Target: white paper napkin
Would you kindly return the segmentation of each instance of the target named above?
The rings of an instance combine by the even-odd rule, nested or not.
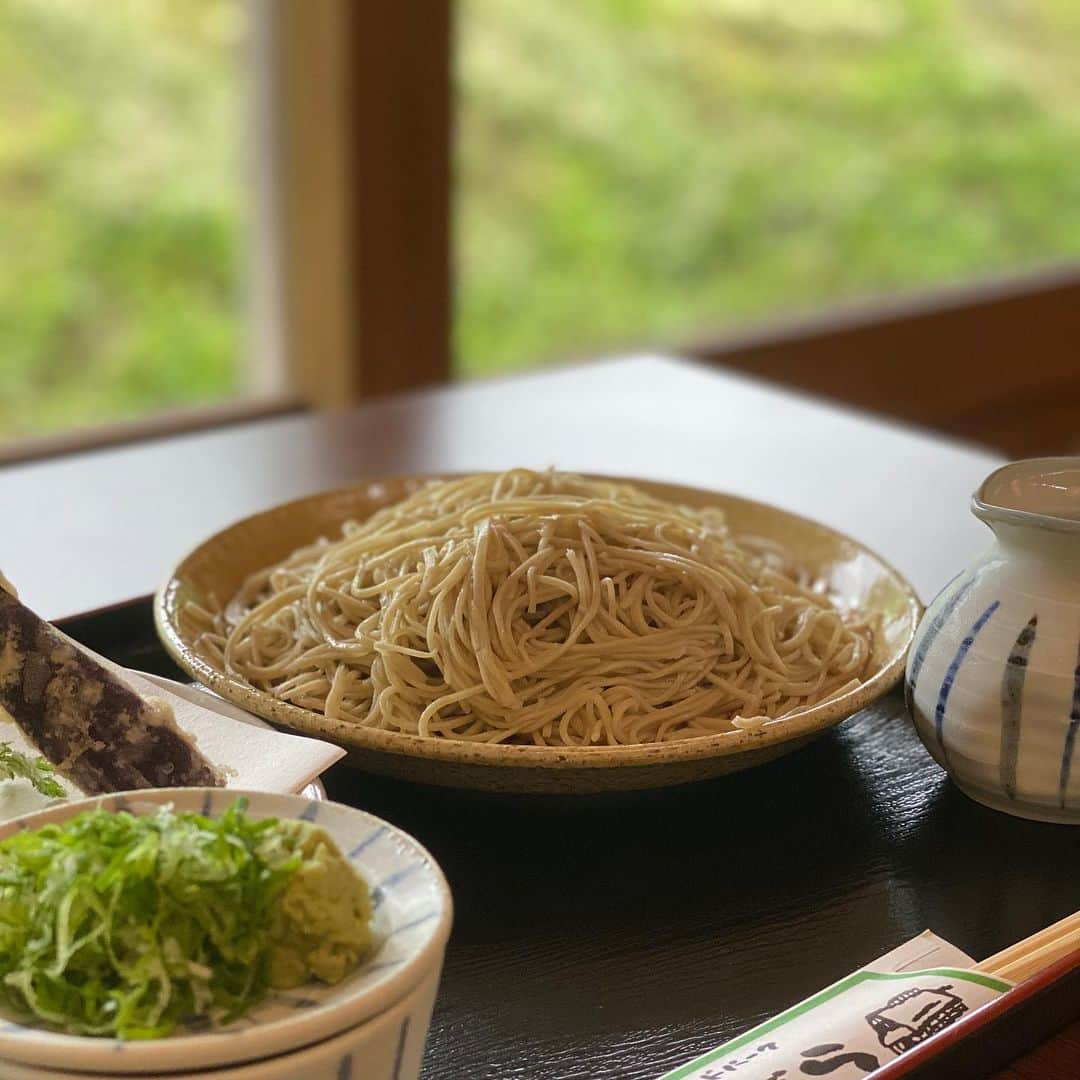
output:
[[[127,670],[117,672],[142,696],[163,698],[172,706],[178,726],[194,738],[201,753],[214,765],[225,770],[227,787],[287,794],[299,792],[346,753],[341,747],[318,739],[285,733],[270,727],[241,709],[204,691]]]
[[[224,770],[227,787],[287,794],[300,792],[346,752],[338,746],[321,740],[280,732],[230,703],[200,689],[125,669],[91,653],[142,696],[163,699],[172,707],[179,728],[193,737],[201,753],[215,766]],[[0,821],[29,812],[48,804],[49,800],[32,789],[27,782],[0,783]],[[39,753],[8,714],[0,707],[0,740],[31,756]],[[73,798],[83,794],[65,778],[56,777]]]

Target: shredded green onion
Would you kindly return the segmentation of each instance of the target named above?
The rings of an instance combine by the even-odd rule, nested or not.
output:
[[[278,819],[248,820],[245,800],[239,799],[216,820],[163,808],[147,816],[101,810],[87,811],[60,824],[18,833],[0,843],[0,1005],[69,1033],[140,1039],[168,1036],[181,1023],[200,1016],[224,1024],[244,1014],[266,995],[269,979],[269,930],[276,903],[303,861],[294,848],[282,843]]]
[[[28,780],[35,789],[44,795],[56,798],[66,798],[66,792],[55,778],[55,770],[53,764],[41,756],[32,758],[15,749],[7,742],[0,742],[0,779],[11,780],[21,778]]]

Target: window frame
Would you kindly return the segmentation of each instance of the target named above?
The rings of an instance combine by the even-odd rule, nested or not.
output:
[[[799,392],[824,397],[1000,450],[1017,457],[1080,453],[1080,361],[1075,343],[1080,339],[1080,263],[1070,263],[978,281],[937,287],[891,299],[879,298],[817,313],[801,320],[775,320],[752,332],[720,334],[688,346],[687,355],[790,387]]]
[[[274,99],[280,175],[281,288],[288,390],[313,407],[333,407],[367,397],[449,380],[451,372],[451,275],[452,3],[438,0],[423,5],[384,0],[307,0],[274,0],[263,6],[272,48],[263,60]]]
[[[0,463],[233,423],[304,407],[335,408],[367,397],[450,381],[452,375],[453,259],[453,0],[416,4],[385,0],[245,0],[250,21],[252,169],[255,226],[252,230],[249,353],[245,361],[253,397],[0,447]],[[750,331],[724,330],[696,342],[675,343],[672,351],[1019,453],[1080,449],[1073,418],[1080,409],[1080,372],[1073,345],[1080,333],[1080,263],[830,309],[801,320],[777,319]]]

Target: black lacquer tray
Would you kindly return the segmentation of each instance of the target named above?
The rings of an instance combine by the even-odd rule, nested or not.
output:
[[[929,927],[977,958],[988,955],[1080,908],[1080,828],[1013,819],[971,802],[952,787],[923,749],[896,693],[787,758],[718,780],[661,791],[583,796],[500,796],[420,786],[335,767],[324,777],[330,796],[387,818],[414,834],[440,860],[456,898],[456,919],[429,1041],[424,1076],[433,1080],[651,1078],[744,1031]],[[70,635],[124,665],[182,679],[156,641],[148,599],[60,623]]]

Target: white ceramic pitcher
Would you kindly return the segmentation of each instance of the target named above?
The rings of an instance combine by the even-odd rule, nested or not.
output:
[[[1009,464],[991,474],[973,496],[972,511],[995,533],[992,547],[934,598],[917,629],[908,658],[906,688],[908,706],[924,744],[962,790],[977,801],[1015,815],[1047,821],[1080,824],[1080,574],[1080,457],[1032,459]]]

